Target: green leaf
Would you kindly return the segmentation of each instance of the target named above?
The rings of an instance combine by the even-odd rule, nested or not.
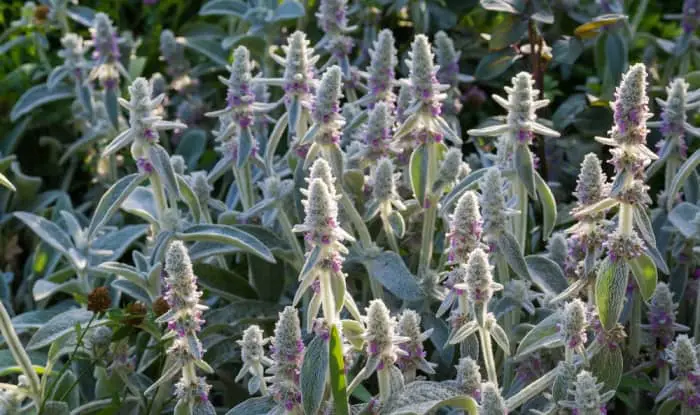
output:
[[[333,398],[334,407],[336,415],[349,415],[348,405],[347,386],[344,363],[343,342],[337,327],[333,325],[330,330],[329,353],[329,361],[330,385]]]
[[[413,152],[410,159],[409,170],[410,171],[411,185],[415,198],[422,206],[425,201],[427,184],[428,166],[428,150],[427,145],[423,144],[416,148]]]
[[[226,413],[226,415],[265,415],[272,411],[277,405],[270,395],[260,397],[250,398],[237,405]]]
[[[568,287],[568,283],[561,269],[555,262],[550,259],[540,255],[530,255],[525,258],[531,280],[546,294],[551,295],[555,295],[565,291]]]
[[[555,198],[549,186],[539,174],[540,173],[535,172],[535,181],[537,193],[541,204],[543,219],[543,224],[542,239],[546,241],[549,239],[557,221],[557,207]]]
[[[138,186],[131,191],[127,197],[121,204],[121,209],[128,213],[136,216],[152,224],[158,224],[158,214],[154,196],[150,188]]]
[[[0,185],[5,187],[13,191],[13,192],[17,190],[16,189],[14,186],[4,174],[0,173]]]
[[[82,326],[92,319],[94,315],[93,313],[84,309],[71,309],[55,316],[50,320],[33,335],[26,347],[27,350],[37,350],[49,345],[60,338],[75,330],[76,325],[80,325],[83,330],[86,328]],[[96,325],[94,321],[92,325],[94,327]]]
[[[280,21],[300,18],[305,16],[305,12],[304,7],[301,3],[295,0],[284,0],[275,10],[271,21]]]
[[[516,0],[480,0],[480,4],[484,9],[493,11],[504,12],[514,14],[518,14],[522,13],[522,3]]]
[[[189,128],[180,135],[180,140],[174,152],[174,154],[182,155],[189,170],[196,170],[199,160],[206,149],[207,143],[207,134],[205,130],[198,128]]]
[[[700,233],[700,227],[695,221],[696,215],[700,214],[700,207],[687,202],[682,202],[674,207],[669,213],[668,218],[672,225],[678,229],[685,239],[691,239]]]
[[[475,71],[474,75],[476,79],[483,81],[494,79],[500,75],[513,65],[520,57],[516,52],[509,48],[503,50],[490,53],[480,60]]]
[[[417,277],[412,274],[406,266],[403,260],[399,255],[392,251],[385,251],[378,255],[362,260],[370,277],[376,280],[389,291],[401,299],[407,301],[417,301],[423,298],[423,294],[421,288],[418,284]]]
[[[114,128],[117,129],[119,128],[119,121],[120,107],[118,102],[119,94],[117,88],[107,88],[104,92],[104,103],[107,114]]]
[[[28,89],[17,101],[13,107],[10,114],[10,120],[14,122],[24,115],[30,112],[36,108],[45,104],[64,99],[70,98],[74,96],[74,90],[72,86],[67,84],[58,85],[50,90],[47,85],[41,84]]]
[[[527,264],[517,241],[511,233],[507,231],[502,231],[496,240],[496,244],[498,248],[498,252],[503,255],[511,269],[519,276],[522,278],[531,278],[530,275]]]
[[[199,284],[205,288],[230,301],[238,300],[242,298],[253,299],[257,297],[255,290],[251,287],[246,279],[232,271],[218,267],[214,265],[203,263],[197,263],[193,265],[194,274],[197,275]]]
[[[526,32],[528,24],[528,20],[521,17],[522,16],[506,15],[502,22],[494,28],[489,41],[489,49],[494,50],[500,50],[518,42]]]
[[[644,254],[641,255],[632,259],[627,261],[631,271],[635,278],[640,289],[640,292],[644,301],[648,301],[651,297],[656,287],[658,277],[656,266],[651,258]]]
[[[678,193],[690,174],[694,172],[700,163],[700,151],[695,151],[679,168],[671,183],[670,187],[666,190],[666,194],[673,196],[667,198],[667,210],[672,210],[674,201],[674,196]]]
[[[93,240],[91,247],[92,249],[105,251],[111,254],[104,256],[100,255],[99,258],[91,258],[91,263],[106,261],[113,261],[117,260],[123,256],[127,249],[139,239],[145,235],[148,229],[148,225],[128,225],[116,231],[106,233]]]
[[[439,408],[446,407],[451,407],[463,410],[472,415],[477,415],[477,406],[475,401],[470,397],[461,394],[459,390],[439,383],[426,381],[414,381],[406,386],[400,394],[389,399],[385,404],[382,412],[391,415],[422,415],[436,412]]]
[[[606,66],[609,73],[614,84],[618,83],[623,73],[626,69],[628,65],[628,48],[625,40],[619,32],[618,30],[614,32],[609,32],[605,42],[606,60]]]
[[[155,170],[155,172],[163,182],[165,188],[169,194],[169,197],[176,201],[180,197],[180,193],[177,179],[171,163],[169,153],[161,146],[157,144],[149,147],[148,154],[149,154],[149,158]]]
[[[135,79],[143,74],[143,71],[145,67],[146,61],[147,63],[147,58],[142,56],[133,56],[130,58],[128,72],[130,79]]]
[[[440,213],[441,215],[445,215],[451,207],[461,196],[465,191],[476,188],[481,178],[489,168],[482,168],[477,170],[473,171],[452,188],[452,189],[443,199],[441,204]]]
[[[200,205],[199,200],[193,189],[184,177],[177,175],[177,181],[182,199],[188,206],[194,223],[199,223],[201,216],[201,209]]]
[[[190,37],[188,38],[183,38],[182,43],[185,46],[207,57],[219,65],[226,66],[228,65],[227,54],[221,46],[219,42],[213,40]]]
[[[300,384],[302,399],[302,405],[306,414],[315,414],[319,410],[323,397],[323,393],[326,386],[326,376],[328,372],[329,356],[329,346],[321,336],[316,336],[310,343],[305,352],[300,374]]]
[[[526,145],[517,145],[515,151],[514,162],[518,179],[522,182],[531,198],[535,199],[537,197],[535,189],[535,173],[533,163],[532,155],[529,149]]]
[[[15,359],[10,350],[4,349],[0,351],[0,376],[4,377],[15,374],[23,374],[21,367],[17,365]],[[34,368],[36,372],[40,372],[46,364],[47,360],[47,357],[45,353],[36,352],[27,353]]]
[[[623,309],[627,285],[628,275],[629,270],[627,264],[622,261],[612,262],[609,258],[605,258],[599,268],[596,280],[595,291],[596,304],[600,321],[606,329],[612,329],[616,324]]]
[[[516,354],[516,358],[529,354],[545,347],[551,347],[560,343],[563,344],[562,336],[560,335],[558,326],[561,320],[561,315],[558,313],[553,313],[540,322],[525,335],[518,346]]]
[[[122,178],[111,186],[103,195],[98,203],[92,218],[88,231],[88,239],[90,239],[99,228],[105,225],[127,196],[142,182],[146,179],[146,177],[135,173]]]
[[[677,400],[673,399],[668,399],[661,404],[657,410],[656,415],[669,415],[678,414],[678,408],[681,404],[681,402]]]
[[[32,213],[26,212],[15,212],[14,215],[26,225],[46,243],[59,252],[67,256],[70,248],[73,248],[73,244],[68,234],[57,225],[52,222]]]
[[[214,16],[218,15],[239,17],[240,18],[244,17],[249,8],[243,1],[237,0],[210,0],[203,5],[199,11],[199,16]]]
[[[616,390],[621,380],[623,368],[623,358],[622,351],[620,347],[613,348],[603,347],[599,352],[594,355],[591,361],[591,371],[598,381],[604,383],[605,387],[604,391],[611,390]]]
[[[223,243],[232,245],[245,251],[256,255],[265,260],[272,263],[276,262],[271,252],[263,243],[253,236],[232,226],[224,225],[214,225],[204,224],[202,225],[194,225],[177,234],[178,237],[184,241],[210,241]]]
[[[44,409],[43,413],[55,415],[70,415],[70,410],[69,406],[66,402],[52,401],[47,401],[44,406]]]

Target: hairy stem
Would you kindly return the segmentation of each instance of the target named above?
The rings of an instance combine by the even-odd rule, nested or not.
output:
[[[278,208],[277,217],[279,223],[282,228],[282,230],[293,249],[297,257],[300,262],[300,266],[303,266],[304,260],[305,262],[304,251],[300,244],[296,234],[292,230],[293,228],[288,216],[282,207]]]
[[[437,215],[437,200],[434,200],[433,196],[430,191],[436,178],[438,167],[438,148],[436,143],[431,144],[427,144],[428,161],[425,184],[426,188],[426,200],[418,202],[429,204],[425,207],[423,222],[421,247],[420,251],[418,273],[419,278],[425,278],[428,270],[429,270],[433,252],[433,240]]]
[[[513,411],[535,397],[540,395],[551,387],[555,380],[557,373],[557,368],[551,370],[539,378],[522,389],[517,393],[506,400],[506,406],[509,412]]]
[[[30,392],[33,394],[32,398],[36,403],[37,407],[40,407],[41,397],[41,390],[39,378],[32,365],[31,361],[22,344],[12,324],[11,319],[3,303],[0,300],[0,330],[14,359],[22,371],[29,381]]]
[[[488,330],[484,327],[480,327],[478,332],[480,338],[482,355],[483,355],[484,364],[486,368],[488,380],[498,386],[498,381],[496,368],[490,334]]]
[[[400,249],[392,228],[388,218],[388,213],[387,215],[386,209],[381,209],[380,217],[382,224],[384,233],[386,237],[389,247],[396,253],[400,256]]]

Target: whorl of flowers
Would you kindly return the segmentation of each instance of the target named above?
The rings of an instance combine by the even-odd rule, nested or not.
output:
[[[377,357],[379,362],[376,370],[381,370],[395,363],[399,356],[406,356],[409,354],[397,345],[405,343],[410,339],[396,335],[396,328],[397,323],[395,318],[391,316],[389,311],[383,301],[379,299],[371,300],[366,310],[366,330],[363,337],[367,344],[367,351],[370,357]]]
[[[614,262],[620,260],[627,260],[635,258],[641,255],[644,251],[645,244],[643,240],[638,236],[636,232],[629,234],[624,233],[619,230],[616,230],[609,235],[603,245],[607,248],[609,258]]]
[[[164,297],[171,309],[159,318],[158,322],[167,321],[168,330],[175,335],[175,340],[168,351],[183,368],[182,376],[176,387],[176,394],[182,402],[208,403],[208,393],[209,387],[203,379],[194,376],[194,365],[202,359],[204,351],[197,335],[204,321],[200,316],[207,307],[198,303],[203,292],[198,290],[196,277],[193,272],[192,265],[187,249],[181,241],[173,241],[165,253],[165,292]]]
[[[270,391],[275,400],[289,412],[301,403],[301,392],[299,383],[301,366],[304,352],[304,345],[301,338],[300,322],[295,307],[287,306],[279,315],[279,319],[275,327],[272,343],[272,366],[267,371],[272,374],[270,381]]]
[[[342,97],[342,74],[339,66],[331,66],[323,75],[321,81],[317,90],[311,113],[313,122],[320,127],[315,136],[315,144],[324,145],[338,144],[340,140],[341,130],[345,122],[340,113],[340,100]]]
[[[615,391],[613,390],[600,394],[604,386],[602,383],[597,383],[597,379],[589,372],[584,370],[579,373],[574,382],[573,389],[569,390],[569,394],[573,396],[573,400],[567,401],[560,401],[559,404],[565,407],[570,408],[578,415],[603,415],[607,413],[606,404],[614,395]]]
[[[167,74],[173,77],[179,77],[187,74],[189,68],[189,64],[184,56],[184,46],[178,42],[174,34],[171,30],[166,29],[161,32],[160,39],[160,51],[163,59],[167,65]]]
[[[370,111],[363,139],[367,150],[364,156],[370,160],[375,161],[380,158],[391,155],[390,147],[392,136],[392,129],[394,122],[390,109],[387,103],[383,102],[378,102]]]
[[[500,163],[506,163],[511,160],[510,156],[516,145],[527,145],[531,144],[535,134],[558,138],[559,133],[537,122],[536,111],[548,105],[550,100],[536,100],[539,91],[533,88],[534,80],[528,72],[521,72],[512,78],[512,87],[504,87],[508,95],[507,100],[497,95],[492,96],[496,103],[508,111],[505,124],[491,126],[479,129],[469,130],[468,133],[473,136],[481,135],[486,136],[503,136],[503,140],[499,149]]]
[[[112,60],[116,60],[120,58],[119,42],[116,31],[111,20],[107,14],[103,13],[97,13],[94,18],[92,32],[93,45],[95,49],[94,54],[95,58],[102,63]]]
[[[481,395],[481,389],[482,379],[479,364],[473,359],[469,357],[465,357],[460,359],[456,367],[457,371],[457,375],[456,380],[458,385],[462,392],[477,399],[479,399]]]
[[[497,236],[506,229],[507,223],[507,212],[504,194],[504,183],[500,171],[496,168],[490,168],[484,175],[479,184],[481,195],[480,201],[483,219],[483,230],[486,237]]]
[[[314,88],[314,66],[320,57],[313,55],[313,49],[309,47],[310,42],[308,40],[305,33],[301,31],[295,31],[288,39],[287,45],[282,47],[285,53],[283,80],[284,84],[285,98],[289,103],[293,97],[298,97],[300,104],[307,108],[311,107],[312,98],[311,95]]]
[[[667,284],[660,281],[657,285],[648,305],[647,317],[649,324],[642,327],[649,330],[652,336],[658,340],[664,349],[673,341],[676,332],[688,329],[676,323],[676,314],[678,306],[673,300],[673,295]]]
[[[410,69],[410,76],[409,76],[412,92],[414,102],[427,109],[434,116],[440,116],[442,107],[441,103],[446,97],[443,92],[447,87],[439,83],[436,76],[437,69],[434,63],[434,58],[428,38],[424,35],[420,34],[414,38],[409,55],[410,59],[407,63]]]
[[[492,273],[493,267],[489,264],[487,254],[478,246],[470,255],[467,264],[467,271],[465,287],[471,302],[475,307],[479,306],[485,309],[485,305],[491,300],[495,291],[503,290],[503,285],[494,282]]]
[[[372,98],[368,108],[371,108],[379,102],[385,102],[391,109],[396,98],[393,92],[393,88],[395,81],[395,69],[398,63],[395,41],[392,31],[387,28],[379,32],[377,39],[373,45],[373,49],[369,52],[371,59],[368,71],[369,76],[368,81],[369,93]]]
[[[251,79],[252,81],[251,66],[248,49],[244,46],[240,46],[234,51],[233,58],[233,63],[227,68],[230,72],[230,77],[226,83],[228,87],[227,98],[227,108],[230,112],[234,122],[238,124],[241,128],[248,128],[252,123],[252,107],[255,97],[252,90]]]
[[[448,256],[449,263],[467,263],[467,262],[472,251],[481,245],[482,223],[483,223],[479,208],[478,195],[473,191],[467,191],[459,198],[454,211],[450,219],[449,231],[447,237],[449,241]]]
[[[486,382],[481,385],[481,398],[478,415],[506,415],[508,411],[504,399],[501,395],[496,384],[490,382]]]
[[[648,107],[648,98],[646,92],[647,73],[644,64],[639,63],[634,65],[623,75],[622,80],[615,93],[614,114],[614,124],[609,133],[610,138],[597,138],[600,142],[616,147],[611,150],[613,156],[612,163],[618,172],[625,170],[632,174],[637,179],[643,178],[643,170],[650,161],[658,157],[645,146],[647,133],[647,121],[651,116]]]
[[[565,305],[559,327],[560,332],[563,336],[566,348],[579,352],[583,352],[587,337],[586,331],[588,326],[585,305],[581,300],[577,298]]]
[[[429,338],[433,328],[421,333],[421,318],[418,313],[409,309],[405,309],[402,313],[399,319],[398,326],[398,336],[408,339],[406,342],[399,344],[400,349],[406,353],[398,356],[398,366],[404,371],[414,370],[418,369],[425,373],[430,374],[435,373],[434,368],[435,364],[429,362],[425,359],[426,353],[423,347],[423,342]]]
[[[248,374],[252,375],[248,383],[248,390],[250,394],[254,394],[264,386],[264,367],[269,367],[273,361],[265,356],[264,346],[269,342],[269,338],[263,338],[263,332],[258,325],[253,324],[244,331],[242,339],[237,341],[241,348],[241,356],[242,366],[235,379],[236,383],[241,380]]]
[[[544,294],[531,290],[531,284],[529,281],[517,279],[514,279],[507,282],[505,286],[503,296],[512,300],[525,310],[531,315],[534,315],[536,311],[533,300],[537,299],[538,301],[542,302]]]
[[[103,157],[112,154],[131,143],[131,153],[141,172],[152,173],[154,168],[148,158],[148,148],[159,141],[159,131],[187,127],[183,123],[163,121],[161,117],[154,113],[165,97],[164,94],[152,99],[152,86],[145,78],[139,77],[129,86],[130,100],[126,101],[120,98],[120,104],[129,110],[129,128],[118,135],[103,152]]]

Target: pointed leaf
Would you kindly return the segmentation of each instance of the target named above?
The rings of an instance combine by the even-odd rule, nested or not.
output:
[[[169,194],[169,197],[175,200],[180,199],[180,193],[177,179],[174,171],[167,151],[160,145],[151,145],[148,151],[149,158],[155,170],[155,172],[163,182],[165,188]]]
[[[619,384],[622,376],[623,368],[623,355],[620,347],[613,348],[603,347],[599,352],[594,355],[591,361],[591,372],[596,377],[598,382],[604,383],[605,387],[602,392],[610,390],[617,390]]]
[[[103,195],[98,203],[92,218],[88,231],[89,240],[99,228],[106,224],[114,213],[120,206],[124,200],[140,183],[144,181],[146,177],[135,173],[122,178],[109,188]]]
[[[670,196],[667,199],[667,210],[671,211],[675,199],[675,195],[679,192],[689,175],[694,172],[700,163],[700,151],[695,151],[679,168],[671,183],[670,187],[666,190],[666,194]]]
[[[555,295],[565,291],[568,287],[568,283],[562,270],[555,262],[550,259],[540,255],[531,255],[524,258],[528,268],[531,280],[545,293],[549,295]]]
[[[27,212],[15,212],[14,215],[26,225],[46,243],[59,252],[68,255],[68,250],[74,246],[68,234],[56,224],[37,215]]]
[[[333,397],[333,403],[336,415],[349,415],[347,390],[346,385],[346,377],[344,363],[343,342],[338,329],[334,324],[330,330],[329,353],[329,366],[331,392]]]
[[[482,168],[472,172],[460,182],[452,188],[449,194],[444,197],[441,204],[440,213],[442,215],[451,210],[451,206],[459,199],[464,192],[477,187],[480,179],[485,174],[488,169],[486,168]]]
[[[224,225],[215,225],[204,224],[192,226],[177,234],[183,241],[210,241],[223,243],[231,245],[256,255],[265,260],[272,263],[276,262],[271,252],[263,243],[253,236],[232,226]]]
[[[596,304],[600,321],[606,329],[612,329],[617,322],[623,309],[627,285],[629,268],[627,264],[622,261],[612,262],[609,258],[605,258],[599,268],[596,280],[595,291]]]
[[[27,90],[17,101],[13,107],[10,114],[10,120],[14,122],[24,115],[30,112],[34,109],[45,104],[59,100],[73,97],[74,94],[73,87],[67,84],[59,85],[50,90],[47,85],[43,84],[32,87]]]
[[[496,241],[497,246],[500,254],[502,254],[513,271],[522,278],[530,278],[529,270],[518,243],[514,236],[508,232],[506,231],[501,233]]]
[[[92,312],[82,309],[71,309],[55,316],[44,325],[32,336],[26,347],[27,350],[37,350],[49,345],[65,335],[74,331],[77,324],[81,326],[81,330],[85,329],[84,325],[90,321],[94,315]],[[93,322],[92,327],[96,326],[96,322]]]
[[[534,199],[537,197],[535,187],[535,172],[533,162],[532,155],[529,149],[526,145],[517,145],[515,150],[514,161],[518,178],[522,182],[531,198]]]
[[[426,145],[423,144],[416,148],[413,152],[410,159],[409,169],[410,173],[411,185],[415,199],[422,205],[425,201],[427,185],[428,165],[428,149]]]
[[[311,414],[315,414],[320,407],[326,385],[329,359],[329,344],[320,336],[316,336],[310,343],[306,349],[300,374],[300,383],[302,398],[302,405],[304,409],[304,413]]]
[[[641,254],[640,256],[627,261],[631,271],[635,278],[640,289],[640,292],[644,301],[648,301],[651,297],[656,287],[658,277],[656,266],[651,258],[645,254]]]
[[[412,274],[406,266],[403,260],[399,255],[392,251],[385,251],[378,255],[370,258],[367,258],[362,261],[365,266],[370,277],[376,280],[389,291],[401,299],[407,301],[417,301],[423,298],[422,290],[417,281],[417,277]]]
[[[549,186],[539,174],[540,173],[535,172],[535,179],[537,194],[541,204],[543,220],[542,240],[548,240],[553,230],[557,220],[557,207],[555,198]]]

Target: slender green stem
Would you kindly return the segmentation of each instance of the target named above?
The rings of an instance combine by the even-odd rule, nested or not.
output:
[[[164,187],[157,173],[152,173],[149,177],[154,195],[158,217],[159,222],[158,227],[162,227],[165,212],[167,208],[167,204]]]
[[[528,195],[527,190],[524,185],[520,180],[516,179],[514,185],[516,189],[515,195],[516,195],[518,202],[518,208],[519,214],[513,216],[513,227],[514,235],[520,246],[520,251],[524,254],[527,241],[527,229],[528,207]]]
[[[331,326],[335,324],[336,318],[336,308],[335,299],[332,290],[330,279],[330,275],[325,271],[320,274],[319,278],[321,289],[322,303],[323,313],[327,324]]]
[[[509,268],[507,262],[505,258],[502,254],[498,254],[496,262],[496,270],[497,276],[499,283],[505,286],[510,280],[509,273]],[[506,313],[503,318],[504,318],[504,329],[507,335],[511,338],[514,325],[513,322],[513,315],[510,313]]]
[[[428,161],[425,184],[426,188],[426,200],[418,202],[429,204],[425,208],[423,222],[421,248],[419,256],[419,260],[418,275],[420,279],[425,278],[430,267],[433,251],[433,240],[437,215],[437,200],[434,200],[430,191],[436,178],[438,170],[438,148],[436,143],[427,144]]]
[[[522,389],[517,393],[506,400],[506,406],[509,412],[513,411],[535,397],[540,395],[551,387],[555,380],[557,375],[557,368],[551,370],[539,378]]]
[[[662,387],[668,384],[668,383],[670,379],[670,369],[669,365],[666,363],[659,368],[659,377],[658,384]]]
[[[0,300],[0,330],[14,359],[20,367],[25,376],[28,378],[30,390],[32,394],[32,398],[36,403],[37,407],[40,407],[42,396],[39,378],[33,367],[30,359],[17,335],[17,334],[12,324],[11,319],[3,303]]]
[[[389,397],[391,393],[391,383],[390,374],[388,368],[377,370],[378,383],[379,395],[381,402],[385,402]]]
[[[496,368],[490,334],[488,330],[484,327],[480,327],[478,330],[481,344],[481,349],[483,358],[487,373],[488,380],[498,386],[498,381]]]
[[[400,256],[400,249],[392,228],[388,218],[388,214],[383,209],[380,215],[381,223],[382,221],[383,230],[390,248]]]

